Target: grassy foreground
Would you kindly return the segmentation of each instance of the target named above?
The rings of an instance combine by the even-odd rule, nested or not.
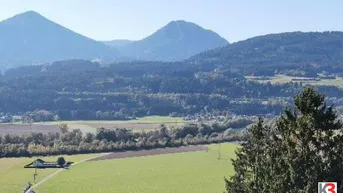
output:
[[[31,158],[0,158],[0,193],[16,193],[21,192],[26,186],[29,181],[33,184],[33,179],[34,169],[25,169],[24,166],[38,158],[35,157]],[[67,161],[77,162],[100,154],[88,154],[86,155],[75,155],[73,156],[63,155]],[[37,182],[53,173],[59,169],[39,169],[38,171]],[[57,157],[54,156],[50,157],[41,158],[47,161],[56,161]]]
[[[210,151],[181,153],[121,159],[87,162],[82,163],[71,168],[70,170],[64,171],[40,186],[36,189],[37,193],[42,192],[57,193],[61,192],[68,193],[92,193],[96,192],[109,193],[115,192],[126,193],[210,193],[222,193],[225,187],[224,178],[233,174],[233,169],[230,159],[234,157],[234,150],[238,147],[234,144],[226,143],[221,145],[221,159],[218,159],[218,145],[210,145]]]

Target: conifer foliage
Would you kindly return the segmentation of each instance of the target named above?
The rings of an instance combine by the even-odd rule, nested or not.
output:
[[[231,193],[254,193],[259,192],[272,193],[283,192],[296,193],[302,192],[304,193],[317,192],[317,188],[318,182],[337,182],[339,192],[343,192],[343,147],[342,124],[338,119],[336,114],[332,106],[326,106],[324,95],[315,91],[314,87],[306,87],[302,92],[294,97],[295,109],[286,108],[283,113],[278,119],[275,128],[265,125],[262,119],[253,127],[248,130],[249,138],[236,152],[237,157],[233,162],[235,173],[230,179],[225,179],[226,185],[226,192]]]

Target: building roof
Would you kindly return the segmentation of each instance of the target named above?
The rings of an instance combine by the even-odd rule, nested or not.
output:
[[[57,166],[57,163],[55,162],[47,162],[41,159],[36,159],[36,160],[24,166],[25,167],[35,167],[33,166],[35,162],[39,162],[43,164],[45,166]]]
[[[37,161],[44,163],[45,163],[45,161],[41,159],[38,159],[34,161],[34,162]],[[32,163],[33,163],[33,162],[32,162]]]

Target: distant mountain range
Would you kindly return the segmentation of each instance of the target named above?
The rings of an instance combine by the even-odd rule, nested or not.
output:
[[[33,11],[29,11],[0,22],[0,68],[2,70],[22,65],[29,65],[69,59],[79,59],[94,60],[104,62],[124,61],[133,60],[156,60],[165,61],[182,60],[201,52],[226,45],[227,41],[214,32],[204,29],[193,23],[182,21],[177,21],[171,22],[167,25],[148,37],[138,41],[122,40],[118,40],[103,42],[96,41],[79,34],[51,21],[39,14]]]
[[[146,38],[137,41],[123,40],[117,40],[101,42],[93,40],[70,30],[49,20],[35,12],[29,11],[0,22],[0,69],[2,70],[22,65],[30,65],[70,59],[79,59],[99,61],[101,63],[107,63],[119,61],[145,60],[150,61],[179,61],[184,60],[193,67],[199,69],[228,68],[242,71],[247,74],[254,74],[258,71],[263,71],[264,75],[282,71],[286,69],[290,72],[296,70],[295,74],[301,75],[309,69],[316,68],[315,72],[328,71],[335,72],[338,65],[343,70],[343,32],[291,32],[253,37],[246,40],[229,44],[227,41],[211,30],[207,30],[193,23],[180,20],[171,22]]]

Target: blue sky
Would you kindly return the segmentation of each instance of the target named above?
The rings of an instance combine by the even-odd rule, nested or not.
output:
[[[0,21],[19,13],[31,10],[38,12],[49,19],[86,36],[98,40],[127,39],[137,40],[145,37],[151,34],[161,27],[173,20],[184,20],[193,22],[207,29],[211,29],[231,42],[242,40],[251,37],[264,34],[294,31],[331,31],[335,30],[343,31],[343,0],[337,0],[222,0],[106,0],[0,0]]]

